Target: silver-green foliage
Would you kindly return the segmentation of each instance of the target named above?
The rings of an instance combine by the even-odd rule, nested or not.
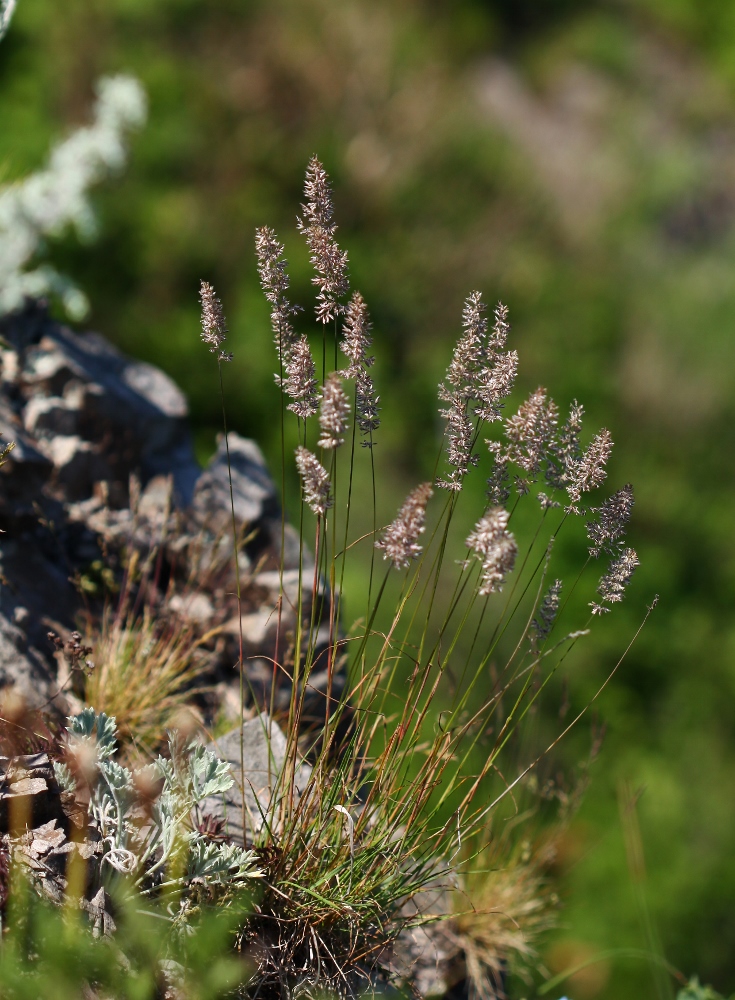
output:
[[[176,734],[169,734],[170,759],[159,757],[155,762],[134,772],[112,759],[117,747],[115,720],[89,707],[68,721],[68,752],[75,765],[55,764],[56,778],[64,789],[73,789],[76,785],[73,772],[84,773],[91,786],[89,809],[90,824],[98,831],[102,845],[101,868],[107,866],[130,877],[142,894],[149,895],[162,885],[170,886],[190,884],[194,880],[209,887],[225,885],[234,888],[260,876],[254,853],[233,845],[214,843],[196,829],[192,819],[197,808],[205,797],[226,791],[233,784],[228,765],[205,748],[197,744],[185,745]],[[149,787],[162,782],[161,790],[144,819],[139,816],[137,787]]]

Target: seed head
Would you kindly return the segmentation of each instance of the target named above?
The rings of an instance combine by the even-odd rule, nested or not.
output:
[[[463,307],[462,322],[464,333],[457,343],[444,382],[440,387],[440,398],[450,402],[457,396],[463,399],[473,398],[474,385],[478,369],[482,361],[487,332],[487,321],[484,316],[487,307],[482,301],[481,292],[474,291],[466,300]]]
[[[374,363],[374,358],[368,356],[367,352],[372,343],[371,331],[373,326],[370,321],[366,303],[359,291],[355,291],[352,296],[347,306],[342,332],[341,350],[351,361],[344,373],[345,377],[355,378],[361,367],[369,367]]]
[[[412,491],[400,509],[396,518],[383,534],[382,538],[375,543],[375,547],[383,552],[384,559],[390,560],[397,570],[406,567],[421,553],[422,549],[417,543],[418,536],[424,531],[426,507],[433,491],[430,483],[423,483]]]
[[[489,338],[489,347],[496,352],[505,349],[510,326],[507,321],[508,317],[508,307],[499,301],[494,310],[494,323],[492,332]]]
[[[530,637],[531,647],[534,652],[538,651],[539,646],[547,639],[552,629],[558,613],[562,586],[562,581],[558,578],[550,587],[543,599],[538,609],[538,616],[531,621]]]
[[[362,434],[366,436],[367,440],[361,442],[363,447],[372,447],[374,443],[372,439],[372,434],[380,425],[378,402],[380,397],[376,395],[373,380],[368,370],[360,368],[356,377],[356,384],[355,399],[358,425]]]
[[[612,450],[613,442],[610,433],[607,429],[602,429],[594,438],[582,456],[574,465],[571,471],[567,491],[572,504],[578,503],[582,493],[587,492],[598,486],[605,480],[607,473],[605,466]]]
[[[334,372],[329,377],[324,385],[319,418],[320,427],[322,432],[318,444],[321,448],[333,449],[344,443],[344,436],[348,427],[347,420],[350,410],[349,400],[342,387],[338,373]]]
[[[467,546],[482,560],[481,584],[479,590],[479,595],[485,595],[502,590],[507,574],[512,571],[517,553],[517,545],[513,535],[506,530],[510,514],[501,507],[494,507],[489,510],[478,522],[467,540]]]
[[[200,285],[200,298],[202,310],[201,318],[202,332],[202,340],[209,348],[211,352],[217,354],[219,361],[232,361],[232,355],[225,352],[221,349],[225,341],[228,330],[220,301],[216,295],[213,288],[209,283],[202,281]]]
[[[559,432],[557,440],[553,443],[549,453],[546,474],[546,479],[550,486],[560,489],[566,487],[571,481],[581,457],[580,439],[584,409],[575,399],[571,405],[569,415]]]
[[[593,512],[598,515],[596,521],[587,522],[587,535],[592,544],[589,550],[590,555],[596,558],[603,552],[614,555],[617,551],[624,534],[626,526],[631,516],[634,499],[633,486],[628,484],[611,496],[598,508],[593,508]]]
[[[319,400],[317,389],[318,383],[315,376],[315,367],[306,336],[302,335],[297,341],[286,364],[286,375],[282,381],[277,378],[286,394],[294,400],[287,408],[303,419],[306,419],[316,413]]]
[[[439,487],[457,491],[461,489],[463,479],[471,465],[476,465],[479,457],[471,452],[475,434],[472,417],[492,422],[501,418],[502,401],[510,394],[516,375],[518,360],[516,352],[503,353],[498,349],[504,346],[509,329],[507,322],[507,308],[501,304],[497,306],[492,334],[488,337],[488,324],[484,315],[486,307],[479,292],[475,291],[465,300],[462,317],[463,334],[457,344],[444,380],[439,387],[439,399],[449,404],[440,414],[447,420],[446,438],[449,464],[454,467],[450,474],[438,483]]]
[[[301,206],[303,217],[297,220],[297,229],[305,235],[310,254],[310,260],[317,273],[311,282],[319,288],[316,312],[317,320],[326,324],[344,311],[344,306],[337,301],[349,291],[347,271],[348,254],[340,249],[334,238],[337,227],[333,220],[334,213],[329,179],[320,161],[314,155],[307,166],[304,192],[306,203]]]
[[[290,318],[300,310],[289,302],[286,293],[289,287],[289,279],[286,269],[287,263],[283,255],[284,246],[277,240],[275,232],[268,227],[257,228],[255,241],[259,275],[266,299],[271,305],[271,321],[276,347],[281,361],[284,367],[290,356],[297,338]]]
[[[610,604],[622,601],[624,593],[633,573],[640,563],[636,553],[632,548],[625,548],[619,556],[611,561],[608,571],[600,580],[597,590],[605,603]],[[592,613],[598,615],[608,612],[611,609],[591,601]]]
[[[296,464],[302,480],[305,500],[313,512],[318,515],[324,515],[333,503],[330,493],[330,483],[329,474],[314,455],[304,447],[300,446],[296,450]]]
[[[476,415],[489,422],[501,419],[501,401],[509,396],[513,388],[518,368],[518,355],[516,351],[511,351],[504,354],[497,354],[494,359],[493,364],[484,368],[480,371],[476,380],[476,396],[480,404],[474,411]]]
[[[441,411],[447,422],[446,434],[447,440],[447,457],[450,465],[455,466],[447,477],[438,481],[437,485],[441,488],[456,491],[461,490],[463,477],[467,474],[470,465],[476,465],[479,457],[471,451],[474,437],[474,427],[467,413],[466,405],[458,392],[451,406],[445,410]]]
[[[540,387],[520,406],[517,413],[506,420],[506,436],[508,441],[507,458],[535,477],[540,470],[541,463],[547,459],[553,442],[557,424],[558,410],[553,400],[546,395],[546,390]]]

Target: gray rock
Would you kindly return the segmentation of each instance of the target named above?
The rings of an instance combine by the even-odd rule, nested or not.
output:
[[[242,812],[242,790],[244,789],[246,812],[246,839],[251,842],[254,834],[262,831],[264,820],[271,822],[276,815],[277,806],[283,793],[278,780],[286,759],[287,741],[279,726],[264,712],[223,736],[207,745],[219,758],[230,763],[234,785],[227,792],[204,800],[200,809],[202,815],[207,814],[224,821],[226,833],[239,843],[243,843]],[[311,767],[299,758],[295,778],[296,795],[303,793],[311,774]],[[245,768],[243,780],[241,767],[241,734]]]
[[[25,428],[29,433],[37,436],[42,435],[73,435],[77,433],[79,421],[79,408],[62,397],[54,397],[34,396],[28,402],[23,413],[23,420]]]
[[[101,442],[112,455],[124,450],[129,468],[139,467],[143,481],[160,474],[173,474],[178,502],[188,504],[199,470],[194,458],[187,422],[187,405],[183,393],[167,375],[153,366],[129,359],[96,334],[78,335],[59,325],[49,322],[39,343],[26,351],[21,380],[23,391],[29,399],[41,395],[65,398],[68,408],[78,408],[82,436],[93,442]]]
[[[197,480],[191,508],[198,523],[214,535],[228,535],[231,531],[231,503],[227,456],[228,444],[232,479],[232,496],[238,531],[247,530],[268,517],[279,516],[279,505],[276,489],[269,473],[262,453],[256,444],[234,432],[229,432],[226,443],[223,435],[218,443],[218,448],[207,467]]]
[[[63,490],[63,495],[70,500],[76,500],[89,496],[95,483],[109,480],[111,473],[110,466],[95,445],[77,435],[66,435],[58,434],[42,444],[44,452],[52,462],[55,470],[54,480]]]
[[[0,695],[7,696],[9,688],[14,691],[29,707],[38,708],[48,701],[50,695],[55,689],[51,675],[42,659],[28,648],[26,637],[22,630],[0,613]]]

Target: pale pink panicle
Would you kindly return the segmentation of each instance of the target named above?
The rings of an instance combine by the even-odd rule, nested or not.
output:
[[[317,320],[326,324],[344,312],[345,306],[338,301],[348,293],[349,285],[347,272],[348,254],[340,249],[334,238],[337,227],[333,220],[334,213],[330,182],[321,162],[314,155],[307,166],[304,192],[306,201],[301,207],[303,216],[297,220],[297,229],[305,235],[310,254],[310,259],[317,275],[311,280],[319,289],[316,311]]]
[[[584,409],[575,399],[571,405],[569,415],[560,429],[556,440],[549,451],[546,474],[547,482],[552,486],[559,489],[565,488],[571,482],[581,456],[580,439]]]
[[[511,393],[518,370],[518,355],[516,351],[512,351],[497,356],[497,359],[492,366],[484,368],[478,375],[476,394],[480,404],[475,410],[475,414],[484,420],[491,422],[501,419],[501,400],[505,399]]]
[[[464,333],[456,345],[450,365],[447,371],[444,385],[440,386],[440,398],[451,401],[457,392],[462,398],[469,399],[473,397],[475,379],[479,367],[483,361],[485,345],[487,337],[487,321],[484,316],[487,307],[482,301],[481,293],[476,291],[469,295],[463,306],[462,321]]]
[[[200,288],[202,339],[212,353],[216,353],[219,361],[232,361],[232,355],[222,350],[222,346],[225,342],[228,331],[221,303],[214,291],[213,287],[208,282],[201,281]]]
[[[553,445],[557,424],[558,410],[553,400],[547,396],[545,388],[539,387],[519,408],[516,414],[506,420],[505,427],[508,442],[507,459],[519,466],[534,477],[539,473],[542,462],[546,461]]]
[[[447,410],[441,411],[447,422],[446,434],[447,438],[447,455],[449,463],[453,468],[448,476],[438,481],[437,485],[442,488],[458,492],[462,487],[462,480],[467,473],[470,465],[476,465],[479,457],[471,451],[474,435],[474,427],[463,403],[459,397]]]
[[[635,570],[640,563],[636,553],[632,548],[625,548],[620,555],[613,559],[606,574],[601,578],[597,590],[605,604],[610,604],[622,601],[625,590]],[[612,609],[591,601],[592,613],[596,615],[600,615]]]
[[[397,516],[384,532],[382,538],[375,543],[375,547],[382,551],[384,559],[391,561],[397,570],[406,567],[420,554],[423,548],[416,543],[425,526],[426,505],[433,494],[431,483],[423,483],[413,490],[401,507]]]
[[[296,450],[296,465],[302,480],[305,501],[316,515],[324,515],[333,503],[330,493],[330,479],[329,474],[314,455],[303,446],[299,446]]]
[[[479,594],[485,595],[502,590],[506,577],[513,569],[517,553],[517,545],[514,537],[507,529],[510,514],[501,507],[493,507],[477,523],[473,531],[467,539],[467,545],[482,562],[481,579]]]
[[[373,447],[372,433],[380,426],[378,402],[379,404],[380,397],[376,395],[372,377],[367,369],[362,368],[358,371],[355,381],[355,399],[357,418],[357,422],[361,432],[368,439],[361,442],[363,447]]]
[[[315,366],[306,336],[302,335],[296,342],[286,364],[285,377],[279,381],[284,391],[293,401],[287,408],[301,418],[306,419],[316,413],[320,397],[317,390],[318,384],[315,374]]]
[[[531,621],[530,640],[532,651],[537,652],[540,646],[546,641],[552,630],[558,614],[562,587],[561,579],[556,579],[547,592],[539,606],[537,616]]]
[[[439,387],[439,399],[449,404],[441,413],[448,423],[446,432],[448,461],[453,470],[437,484],[446,489],[458,491],[471,465],[477,464],[478,457],[472,451],[476,435],[475,418],[491,422],[501,418],[502,401],[510,394],[517,373],[518,359],[516,352],[502,353],[508,335],[507,308],[499,303],[495,311],[495,322],[490,335],[485,315],[486,307],[479,292],[475,291],[470,294],[464,304],[462,317],[463,333],[456,346],[444,380]]]
[[[494,323],[492,331],[489,337],[489,346],[495,351],[500,351],[505,348],[510,328],[508,321],[508,307],[499,301],[494,310]]]
[[[606,429],[602,429],[594,438],[574,467],[567,488],[568,495],[572,504],[578,503],[582,494],[591,490],[602,484],[607,477],[606,464],[612,451],[613,443],[610,432]]]
[[[490,452],[494,458],[493,469],[487,481],[487,487],[486,496],[491,506],[503,506],[511,496],[508,488],[509,476],[507,458],[503,455],[502,442],[486,439],[486,443]]]
[[[361,432],[368,439],[362,442],[362,447],[373,447],[372,434],[379,426],[379,398],[376,394],[372,377],[369,370],[374,363],[374,358],[367,353],[372,343],[371,332],[372,328],[366,304],[361,294],[356,290],[352,296],[346,310],[342,333],[341,350],[349,358],[350,364],[342,373],[344,377],[355,379],[355,400],[357,423]]]
[[[587,534],[591,544],[589,554],[597,559],[603,551],[614,556],[622,541],[627,524],[630,519],[634,502],[634,492],[631,484],[627,484],[611,496],[598,508],[592,508],[592,512],[597,514],[597,520],[587,522]]]
[[[470,466],[477,464],[478,458],[472,451],[474,427],[469,415],[468,408],[475,395],[477,375],[481,367],[487,334],[487,321],[483,315],[486,309],[479,292],[472,292],[464,303],[462,317],[463,333],[456,345],[444,381],[439,386],[438,399],[450,404],[440,412],[447,422],[446,434],[448,463],[453,467],[448,476],[438,481],[440,488],[459,491]]]
[[[278,240],[274,231],[268,227],[261,227],[256,230],[256,251],[260,281],[267,300],[271,306],[271,321],[276,345],[281,363],[285,366],[298,339],[291,322],[291,317],[299,312],[299,307],[292,305],[286,296],[289,286],[289,279],[286,269],[287,263],[283,255],[284,247]]]
[[[346,377],[355,378],[361,366],[370,367],[374,361],[373,357],[368,356],[367,352],[372,343],[372,325],[370,321],[367,306],[360,292],[355,290],[347,306],[342,331],[341,350],[351,361],[344,373]]]
[[[319,419],[321,434],[317,445],[326,449],[335,449],[344,443],[344,436],[347,430],[350,407],[349,399],[343,389],[338,373],[334,372],[328,378],[323,388]]]

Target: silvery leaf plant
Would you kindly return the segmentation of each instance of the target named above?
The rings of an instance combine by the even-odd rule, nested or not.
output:
[[[198,830],[194,821],[200,803],[207,797],[226,791],[233,784],[228,765],[200,744],[186,745],[177,733],[169,733],[169,759],[160,756],[151,764],[133,771],[113,760],[117,745],[115,720],[88,707],[68,721],[67,762],[53,765],[60,788],[75,792],[84,781],[89,789],[89,825],[99,839],[100,879],[105,881],[106,871],[122,873],[143,896],[152,896],[161,890],[197,884],[209,889],[226,886],[231,890],[260,877],[255,854],[234,844],[214,842]]]

